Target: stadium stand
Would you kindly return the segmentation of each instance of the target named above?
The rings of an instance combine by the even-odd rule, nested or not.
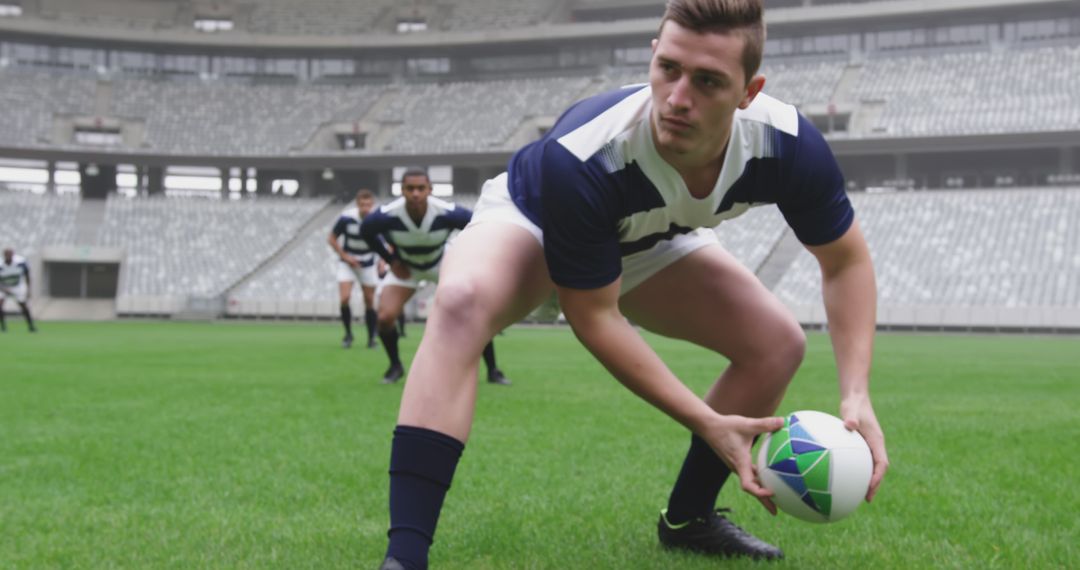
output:
[[[99,245],[125,248],[127,255],[120,281],[119,296],[213,296],[221,293],[292,238],[305,221],[326,205],[325,200],[253,200],[234,202],[199,199],[160,198],[128,199],[110,196],[99,240]]]
[[[877,123],[868,127],[873,134],[893,136],[913,136],[1069,130],[1080,128],[1080,59],[1080,45],[1018,48],[996,51],[977,50],[948,53],[905,54],[886,57],[879,56],[867,61],[854,92],[860,101],[882,101],[886,106]]]
[[[54,141],[53,130],[55,117],[67,115],[85,116],[93,114],[96,89],[96,80],[82,75],[10,68],[0,72],[0,144],[23,147],[54,147],[58,141]]]
[[[320,124],[341,117],[360,118],[378,98],[382,87],[317,85],[292,86],[247,85],[233,83],[188,81],[162,82],[137,79],[117,79],[115,85],[112,112],[116,117],[144,120],[146,137],[143,147],[173,154],[282,155],[301,149]]]
[[[523,122],[531,118],[556,116],[578,97],[590,83],[590,78],[579,77],[429,84],[403,90],[379,116],[381,123],[400,124],[390,145],[384,150],[409,153],[444,153],[512,148],[516,146],[507,141]]]
[[[75,233],[75,220],[80,201],[79,196],[65,195],[36,195],[20,192],[0,191],[0,209],[2,221],[0,225],[0,248],[12,247],[20,254],[28,258],[33,257],[43,246],[69,244],[74,243]]]
[[[887,194],[853,194],[852,199],[876,264],[882,322],[913,322],[921,309],[925,321],[960,324],[964,321],[989,321],[1000,318],[986,311],[1012,310],[1013,325],[1029,325],[1047,316],[1029,310],[1075,311],[1080,305],[1080,229],[1075,222],[1080,218],[1080,191],[1075,188],[1063,189],[1034,189],[910,192]],[[801,253],[775,289],[776,294],[805,318],[810,307],[820,311],[821,295],[817,264],[809,253]],[[947,313],[944,308],[983,312],[975,315]]]
[[[338,150],[333,148],[310,148],[310,141],[320,125],[365,120],[384,132],[366,153],[439,153],[509,151],[523,143],[514,135],[537,119],[557,116],[570,102],[594,93],[648,79],[643,68],[610,68],[597,75],[515,79],[352,85],[252,85],[234,82],[186,80],[158,81],[126,77],[110,79],[108,117],[142,124],[145,135],[138,148],[179,155],[208,154],[271,156]],[[1080,46],[1041,46],[994,51],[967,51],[871,58],[858,68],[859,76],[850,94],[858,103],[884,105],[882,111],[849,136],[881,136],[896,137],[1068,130],[1080,129],[1080,73]],[[4,69],[0,73],[0,143],[18,147],[70,146],[70,141],[56,141],[54,123],[65,117],[94,115],[98,81],[80,74]],[[848,65],[846,58],[828,57],[768,60],[763,70],[768,79],[766,93],[801,106],[830,104]],[[1037,93],[1024,87],[1039,84]]]

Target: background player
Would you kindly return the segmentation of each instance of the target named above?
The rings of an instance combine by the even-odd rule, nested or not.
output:
[[[6,332],[7,328],[4,312],[4,304],[8,299],[12,299],[18,304],[27,323],[30,332],[37,332],[31,315],[28,303],[30,297],[31,281],[28,263],[22,256],[15,255],[14,250],[6,247],[3,252],[3,260],[0,264],[0,331]]]
[[[375,205],[375,196],[370,190],[362,189],[356,195],[354,205],[344,210],[333,227],[328,237],[328,242],[339,257],[336,274],[339,290],[341,318],[345,331],[345,335],[342,342],[344,348],[349,348],[353,341],[352,328],[352,315],[350,300],[354,281],[359,281],[364,302],[365,311],[364,320],[368,335],[367,346],[373,349],[376,345],[374,338],[377,317],[374,307],[374,295],[378,280],[375,255],[365,240],[360,237],[360,230],[363,218],[371,212]]]
[[[805,337],[796,319],[756,277],[720,246],[712,227],[758,204],[775,203],[821,267],[823,294],[839,376],[840,413],[849,429],[859,429],[875,455],[868,501],[876,493],[888,464],[882,432],[869,399],[869,375],[875,323],[876,290],[872,263],[835,161],[820,133],[791,106],[759,93],[766,79],[758,74],[764,40],[761,0],[669,0],[650,62],[649,84],[598,95],[572,106],[541,139],[513,155],[508,171],[485,184],[473,221],[448,254],[430,318],[405,387],[390,459],[390,542],[382,568],[424,568],[443,501],[472,425],[476,391],[467,379],[485,342],[497,331],[523,317],[556,287],[562,308],[577,337],[608,370],[629,389],[692,431],[691,445],[658,525],[659,540],[665,547],[767,559],[783,556],[781,550],[750,535],[713,509],[719,492],[730,472],[774,514],[775,507],[753,473],[750,450],[754,436],[783,426],[774,414],[805,352]],[[656,333],[689,341],[726,356],[730,363],[703,399],[694,394],[668,369],[626,318]]]
[[[376,210],[364,219],[360,234],[368,241],[369,246],[385,259],[391,268],[378,288],[378,322],[379,334],[391,363],[383,379],[384,383],[394,383],[405,374],[398,350],[398,333],[395,327],[407,301],[413,296],[421,280],[438,281],[439,266],[451,232],[463,229],[472,218],[472,211],[431,196],[432,186],[427,171],[417,168],[409,168],[402,174],[401,185],[402,197]],[[496,365],[494,349],[492,342],[488,342],[482,351],[488,372],[488,383],[506,385],[510,383]],[[393,248],[392,253],[380,238]]]

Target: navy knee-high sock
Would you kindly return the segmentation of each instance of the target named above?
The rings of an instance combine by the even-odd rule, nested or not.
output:
[[[398,327],[400,334],[400,336],[405,337],[405,328],[406,320],[404,312],[398,316]]]
[[[23,314],[27,323],[29,329],[33,331],[35,327],[28,305],[24,303],[21,303],[20,306]]]
[[[432,543],[441,508],[464,447],[463,443],[447,435],[427,429],[400,425],[395,428],[390,463],[390,516],[389,543],[386,556],[394,558],[409,570],[423,570],[427,568],[429,550]]]
[[[5,331],[6,331],[6,320],[3,308],[4,307],[0,306],[0,330]]]
[[[352,336],[351,327],[352,317],[351,306],[347,302],[340,305],[340,309],[341,319],[345,329],[347,336]]]
[[[489,372],[496,369],[495,351],[494,348],[493,341],[489,341],[489,343],[484,347],[482,355],[486,366]]]
[[[369,343],[374,337],[377,323],[377,313],[373,309],[367,308],[364,315],[364,319],[368,334],[368,339]]]
[[[700,517],[704,517],[714,509],[719,492],[731,473],[730,469],[701,437],[693,434],[690,447],[670,497],[666,516],[669,523],[678,524]]]
[[[385,330],[380,327],[379,335],[390,361],[391,365],[401,366],[401,362],[399,357],[398,344],[398,331],[393,326]]]

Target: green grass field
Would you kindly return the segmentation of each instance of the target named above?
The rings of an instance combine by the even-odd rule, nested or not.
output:
[[[378,384],[386,360],[381,350],[341,350],[335,324],[47,323],[33,336],[13,317],[0,341],[0,568],[376,568],[385,547],[388,449],[402,387]],[[1080,338],[885,335],[878,337],[873,393],[893,464],[877,500],[840,523],[821,527],[781,515],[774,519],[732,484],[720,496],[742,526],[785,549],[787,557],[777,568],[1080,568]],[[437,569],[736,568],[761,565],[668,553],[655,542],[655,524],[688,443],[686,431],[624,390],[579,346],[568,329],[514,328],[496,340],[501,366],[515,383],[510,388],[482,385],[475,428],[443,512],[431,563]],[[836,413],[837,392],[827,336],[812,334],[808,356],[781,410],[816,409]],[[679,376],[701,394],[721,369],[723,359],[682,343],[648,337]],[[422,329],[414,324],[402,350],[411,357]]]

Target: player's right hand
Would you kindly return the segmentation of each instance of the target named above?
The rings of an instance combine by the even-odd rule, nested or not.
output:
[[[350,267],[355,268],[360,267],[360,263],[358,259],[351,255],[346,255],[343,259]]]
[[[755,437],[763,433],[777,431],[783,427],[784,419],[780,417],[752,418],[735,415],[721,415],[709,433],[699,434],[706,440],[718,455],[740,479],[742,489],[757,498],[772,515],[777,514],[777,508],[770,498],[773,493],[761,485],[754,467],[750,451]]]

